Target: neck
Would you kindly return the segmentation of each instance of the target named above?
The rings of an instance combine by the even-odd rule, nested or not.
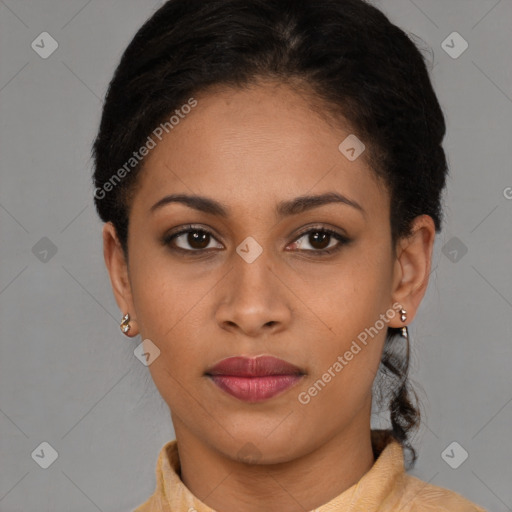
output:
[[[336,435],[310,453],[286,462],[275,464],[247,464],[225,456],[199,440],[178,419],[173,418],[178,445],[181,468],[181,479],[190,491],[209,507],[221,512],[259,512],[263,509],[270,512],[296,512],[318,508],[343,492],[359,481],[374,463],[369,418],[366,429],[359,424]]]

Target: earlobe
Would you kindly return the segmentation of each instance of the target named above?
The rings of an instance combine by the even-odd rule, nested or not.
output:
[[[413,220],[412,231],[410,236],[401,240],[397,249],[396,272],[397,277],[393,292],[393,301],[399,303],[407,312],[407,317],[409,324],[414,317],[428,286],[431,264],[431,260],[436,231],[433,219],[427,215],[420,215]],[[397,321],[397,325],[392,327],[401,327]]]
[[[128,275],[128,268],[123,250],[114,226],[110,221],[103,226],[103,251],[105,263],[110,276],[110,280],[115,299],[122,313],[123,319],[127,313],[131,316],[129,336],[137,335],[135,323],[133,317],[135,316],[130,283]],[[127,336],[129,331],[123,331]]]

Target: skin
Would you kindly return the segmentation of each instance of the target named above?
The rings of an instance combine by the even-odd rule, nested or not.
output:
[[[435,230],[433,219],[425,214],[414,219],[412,236],[399,241],[392,255],[389,194],[362,156],[351,162],[341,154],[337,147],[352,132],[347,125],[335,126],[311,108],[312,103],[285,84],[262,82],[242,90],[219,89],[195,96],[199,105],[149,153],[129,212],[128,265],[111,222],[103,226],[104,254],[115,297],[122,314],[129,312],[132,319],[129,335],[151,340],[162,353],[148,366],[157,388],[169,406],[179,448],[183,482],[204,504],[223,512],[309,510],[321,506],[357,482],[374,464],[370,434],[371,389],[383,351],[385,327],[305,406],[298,401],[299,392],[308,390],[349,347],[355,338],[397,302],[407,311],[407,324],[413,320],[428,283]],[[245,403],[220,390],[203,373],[216,362],[234,355],[258,356],[263,354],[277,356],[303,369],[306,375],[292,388],[263,403]],[[275,215],[278,202],[335,191],[362,205],[364,213],[344,203],[330,203],[285,217]],[[179,203],[170,203],[150,213],[150,208],[167,194],[202,195],[223,203],[230,213],[227,217],[201,212]],[[203,244],[190,245],[186,235],[173,242],[189,252],[207,247],[203,254],[174,252],[160,241],[166,233],[191,223],[213,234]],[[318,250],[340,244],[333,236],[323,245],[311,235],[301,233],[309,228],[329,227],[352,240],[332,255],[318,255]],[[250,235],[264,249],[252,264],[241,258],[235,249]],[[243,461],[239,450],[253,450],[255,461]],[[386,325],[403,327],[398,313]]]

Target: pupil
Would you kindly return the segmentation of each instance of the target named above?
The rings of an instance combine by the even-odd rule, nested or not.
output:
[[[195,232],[190,232],[188,235],[188,242],[190,245],[192,247],[201,249],[207,247],[209,242],[209,235],[204,232],[197,231]]]
[[[314,241],[311,245],[319,249],[323,249],[329,245],[329,240],[330,234],[325,232],[315,232],[310,235],[310,237],[312,237]],[[320,243],[320,247],[318,247],[314,244],[317,244]],[[311,244],[311,239],[310,242]]]

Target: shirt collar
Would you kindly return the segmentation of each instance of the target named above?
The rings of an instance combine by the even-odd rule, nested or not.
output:
[[[355,484],[312,512],[333,512],[337,511],[352,512],[363,509],[367,512],[376,512],[385,501],[400,499],[396,492],[404,472],[404,462],[402,446],[390,436],[388,431],[380,430],[371,430],[372,446],[376,459],[371,469]],[[177,445],[177,441],[173,440],[165,444],[160,451],[156,468],[156,488],[154,493],[148,501],[135,510],[135,512],[187,512],[191,511],[202,512],[216,512],[200,500],[185,486],[180,477],[180,463]]]

